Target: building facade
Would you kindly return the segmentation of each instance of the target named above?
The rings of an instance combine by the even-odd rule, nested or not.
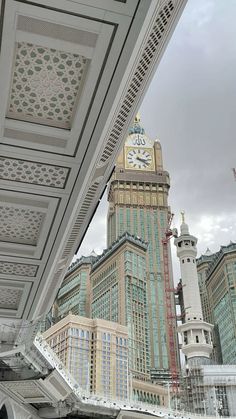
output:
[[[202,307],[203,319],[207,322],[214,324],[214,328],[212,332],[213,349],[211,357],[215,363],[220,364],[222,363],[222,357],[220,343],[218,325],[215,323],[212,309],[211,309],[207,287],[207,274],[210,264],[214,258],[214,253],[213,255],[208,248],[207,251],[196,260],[197,264],[198,281],[200,294],[201,303]]]
[[[196,260],[197,266],[198,282],[200,295],[202,310],[202,312],[204,320],[210,323],[213,322],[212,316],[212,312],[210,308],[209,298],[206,283],[207,276],[207,272],[209,267],[209,265],[213,259],[213,255],[208,248],[206,252],[204,255],[202,255]]]
[[[93,254],[87,257],[82,256],[82,257],[71,264],[66,275],[64,279],[61,287],[58,293],[53,309],[53,317],[57,319],[62,318],[66,316],[70,313],[76,315],[87,317],[90,317],[90,274],[92,262],[96,259],[95,254]]]
[[[116,240],[101,256],[97,258],[93,265],[91,273],[91,317],[98,318],[115,322],[128,327],[129,357],[129,371],[133,378],[137,378],[143,380],[149,380],[150,360],[149,335],[147,304],[146,265],[146,259],[147,243],[125,232],[121,237]]]
[[[100,319],[90,319],[83,317],[70,314],[46,331],[44,336],[56,354],[76,380],[81,388],[87,392],[108,398],[119,399],[127,399],[129,394],[128,371],[128,331],[126,327],[113,322]]]
[[[221,246],[220,251],[214,254],[206,272],[206,284],[209,301],[209,305],[213,321],[217,330],[218,338],[215,343],[218,347],[218,353],[221,353],[223,364],[236,364],[236,243],[231,243],[227,246]],[[200,273],[201,263],[199,262],[198,267]]]
[[[136,402],[137,401],[150,404],[152,405],[163,406],[169,407],[170,401],[170,396],[169,392],[167,388],[160,385],[155,384],[151,382],[145,382],[135,379],[133,379],[131,384],[132,388],[132,401]]]
[[[202,416],[221,417],[235,417],[236,413],[236,365],[212,365],[196,362],[194,368],[190,369],[187,367],[184,372],[183,395],[184,402],[183,405],[186,410],[201,414]]]
[[[165,302],[164,274],[162,241],[168,224],[168,219],[170,211],[168,205],[168,193],[170,185],[169,174],[163,169],[161,145],[158,141],[153,141],[147,137],[138,116],[129,132],[121,153],[118,158],[116,168],[111,180],[108,193],[109,208],[108,213],[108,246],[126,231],[148,242],[147,257],[147,291],[150,345],[150,367],[162,376],[164,371],[168,371],[170,366],[169,336],[167,330],[167,316]],[[173,281],[170,250],[169,253],[169,269],[172,285]],[[178,366],[179,360],[178,347],[176,339],[175,343],[176,362]],[[173,315],[175,315],[174,295],[171,301]],[[173,335],[177,336],[175,329]]]

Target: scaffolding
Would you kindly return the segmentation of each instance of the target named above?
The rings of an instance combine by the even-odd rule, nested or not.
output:
[[[170,278],[169,248],[169,242],[172,237],[177,237],[177,230],[170,228],[174,214],[171,214],[168,221],[168,225],[163,240],[162,238],[163,252],[163,260],[164,276],[165,292],[166,314],[169,347],[170,361],[171,388],[173,394],[177,395],[179,387],[179,373],[176,350],[177,346],[176,318],[176,315],[173,311],[173,296],[176,291],[173,287]]]

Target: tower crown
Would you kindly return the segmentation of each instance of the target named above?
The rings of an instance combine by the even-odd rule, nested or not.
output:
[[[141,115],[137,114],[134,121],[132,126],[129,129],[129,135],[132,134],[139,134],[144,135],[145,133],[145,131],[143,127],[141,126],[140,121],[140,116]]]

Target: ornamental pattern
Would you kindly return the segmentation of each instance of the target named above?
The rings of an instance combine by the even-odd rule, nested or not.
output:
[[[13,275],[31,277],[35,277],[37,272],[38,266],[36,265],[32,265],[17,263],[4,261],[0,261],[0,274],[9,275]]]
[[[42,402],[41,398],[45,398],[44,394],[39,387],[37,383],[37,381],[32,380],[24,381],[22,380],[19,386],[19,382],[5,382],[4,385],[5,388],[19,396],[25,398],[40,398],[41,403]]]
[[[19,306],[23,291],[22,289],[14,289],[2,287],[0,287],[0,309],[6,309],[17,310],[18,306]]]
[[[126,128],[126,121],[131,111],[140,91],[142,91],[142,87],[146,79],[146,76],[149,71],[150,64],[160,51],[158,48],[162,38],[166,30],[166,26],[172,15],[172,11],[174,10],[174,3],[170,0],[166,5],[166,0],[163,0],[163,9],[159,13],[152,31],[144,49],[140,60],[134,75],[132,79],[128,90],[121,107],[108,138],[107,139],[106,145],[102,153],[98,166],[102,166],[107,163],[113,154],[123,130]]]
[[[12,159],[0,157],[0,179],[8,180],[12,181],[29,183],[59,188],[63,188],[65,184],[69,170],[68,168],[39,163],[16,159]]]
[[[85,57],[79,55],[31,44],[24,42],[18,42],[16,48],[15,66],[13,74],[10,101],[8,116],[12,118],[21,119],[47,124],[61,127],[70,128],[74,105],[85,69],[87,61]]]
[[[0,239],[3,241],[11,241],[23,244],[27,244],[36,245],[44,216],[44,214],[40,212],[22,208],[8,207],[0,206]]]

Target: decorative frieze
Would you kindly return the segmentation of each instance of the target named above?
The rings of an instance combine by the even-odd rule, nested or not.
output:
[[[13,72],[10,101],[8,112],[8,117],[56,126],[66,128],[70,128],[75,103],[82,79],[86,67],[87,59],[80,55],[31,44],[24,42],[19,42],[16,44],[15,61],[15,66]]]
[[[13,242],[23,244],[27,244],[36,245],[38,240],[39,235],[41,226],[44,218],[44,213],[21,207],[5,206],[0,206],[0,241]]]
[[[15,159],[0,157],[0,179],[13,181],[18,182],[30,183],[44,186],[60,188],[64,188],[67,178],[69,172],[69,168],[57,166],[35,162],[27,161],[19,159]]]
[[[36,265],[27,264],[19,263],[4,261],[0,261],[0,274],[9,275],[23,276],[30,277],[35,277],[37,273],[38,266]]]

